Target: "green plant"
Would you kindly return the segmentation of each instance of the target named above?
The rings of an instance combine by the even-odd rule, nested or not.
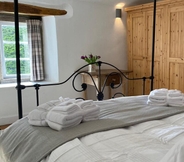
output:
[[[84,55],[86,56],[81,56],[81,59],[85,60],[87,63],[91,64],[96,62],[96,61],[102,57],[99,56],[90,54],[89,56]]]
[[[2,31],[3,47],[4,55],[3,53],[5,64],[5,70],[7,75],[15,75],[16,73],[16,63],[15,58],[16,60],[15,39],[15,30],[14,25],[3,25],[2,27]],[[19,27],[19,37],[20,43],[19,41],[20,47],[20,58],[21,74],[29,74],[30,72],[30,68],[29,53],[28,46],[27,41],[28,43],[27,32],[27,27],[23,26]]]

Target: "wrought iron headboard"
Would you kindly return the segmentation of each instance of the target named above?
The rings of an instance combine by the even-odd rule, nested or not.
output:
[[[14,8],[15,26],[15,38],[16,46],[15,44],[16,50],[16,61],[17,79],[17,90],[18,102],[18,106],[19,118],[22,118],[22,89],[24,89],[30,86],[25,86],[21,85],[20,59],[20,55],[19,40],[19,19],[18,0],[14,0]],[[152,51],[152,55],[151,72],[151,76],[149,77],[137,78],[133,78],[131,79],[126,77],[119,69],[115,68],[116,69],[127,79],[130,80],[138,80],[142,79],[143,81],[143,93],[144,95],[145,87],[145,81],[146,79],[150,79],[151,81],[151,90],[153,90],[154,71],[154,59],[155,37],[156,19],[156,4],[157,0],[154,0],[153,23],[153,32]],[[79,69],[74,73],[65,81],[57,84],[53,84],[43,85],[35,84],[34,86],[36,90],[37,102],[37,106],[39,103],[39,97],[38,93],[39,87],[44,86],[56,85],[63,84],[68,81],[68,80],[82,69],[89,65],[85,65]],[[102,62],[98,62],[99,70],[100,71],[100,68],[102,63],[110,65],[110,64]],[[98,95],[99,99],[101,99],[103,94],[100,90]],[[86,86],[82,85],[83,90],[88,86]],[[113,64],[112,67],[114,67]],[[98,73],[100,74],[100,72]]]
[[[95,89],[97,93],[97,99],[100,101],[104,99],[104,91],[106,84],[107,81],[109,77],[115,74],[118,74],[120,78],[120,83],[116,85],[113,82],[109,84],[112,89],[115,89],[121,86],[122,84],[123,78],[127,79],[128,80],[142,80],[143,82],[143,94],[145,94],[145,83],[146,79],[152,79],[152,77],[131,78],[128,78],[120,69],[115,66],[111,64],[106,62],[99,61],[94,63],[92,63],[97,65],[97,69],[100,85],[102,81],[101,72],[101,68],[102,64],[107,65],[115,70],[114,71],[114,72],[109,73],[106,77],[102,86],[98,87],[95,82],[93,77],[92,74],[84,69],[86,67],[91,64],[87,64],[83,66],[77,70],[66,79],[65,81],[57,83],[49,84],[39,84],[24,86],[26,85],[22,85],[15,87],[18,89],[23,89],[31,87],[35,87],[36,93],[36,97],[37,107],[39,104],[39,89],[42,87],[49,86],[53,86],[62,85],[69,81],[69,80],[73,78],[72,83],[72,85],[75,91],[80,92],[84,91],[87,89],[87,85],[86,83],[82,83],[81,85],[81,89],[80,90],[75,87],[75,83],[76,77],[82,73],[86,73],[90,78],[94,85]],[[122,94],[123,96],[122,92],[116,92],[113,97],[114,97],[118,94]]]

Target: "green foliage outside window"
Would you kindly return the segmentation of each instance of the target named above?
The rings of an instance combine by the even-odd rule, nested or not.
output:
[[[15,51],[15,44],[8,44],[4,43],[4,54],[5,58],[16,58]],[[20,44],[20,58],[29,58],[28,45],[29,44]]]
[[[4,25],[2,26],[3,28],[2,27],[3,35],[3,40],[6,41],[15,41],[15,30],[14,26],[8,25]],[[19,27],[19,40],[22,41],[28,41],[27,32],[27,28],[25,27]]]
[[[10,75],[15,75],[16,73],[16,61],[11,61],[13,60],[9,61],[6,61],[6,64],[5,65],[7,70],[7,74]],[[20,62],[21,70],[21,74],[29,74],[30,72],[30,64],[29,66],[30,62],[31,61],[25,60],[21,60]]]
[[[3,25],[2,28],[3,37],[4,45],[3,43],[4,49],[4,54],[5,62],[6,74],[9,75],[15,75],[16,73],[16,64],[15,57],[16,59],[15,50],[15,31],[14,26],[8,25]],[[20,51],[20,58],[29,58],[28,45],[27,40],[28,42],[27,35],[27,28],[25,27],[19,27]],[[30,72],[30,61],[28,60],[22,60],[20,61],[21,67],[21,74],[29,74]]]

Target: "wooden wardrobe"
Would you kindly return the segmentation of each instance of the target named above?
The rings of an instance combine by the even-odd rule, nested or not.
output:
[[[163,0],[157,2],[156,25],[155,48],[154,75],[154,89],[161,88],[178,89],[184,92],[184,0]],[[124,10],[127,12],[127,23],[128,57],[128,68],[134,72],[128,76],[134,78],[146,76],[147,77],[151,76],[152,35],[153,19],[153,3],[147,3],[147,4],[129,7]],[[129,81],[129,95],[138,95],[142,94],[142,81]],[[150,90],[150,80],[146,80],[146,94],[149,94]]]

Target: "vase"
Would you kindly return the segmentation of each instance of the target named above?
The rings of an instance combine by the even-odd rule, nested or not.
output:
[[[92,64],[88,65],[88,72],[96,72],[96,65],[95,64]]]

